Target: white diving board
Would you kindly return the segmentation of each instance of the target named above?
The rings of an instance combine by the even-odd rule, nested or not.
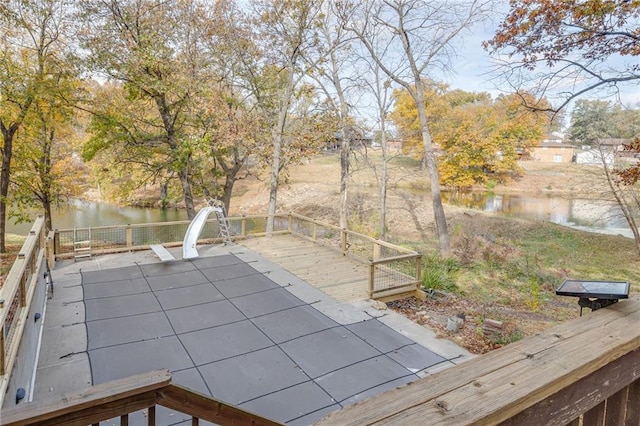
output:
[[[157,244],[153,244],[149,246],[160,259],[162,261],[170,261],[175,260],[175,258],[164,246]]]

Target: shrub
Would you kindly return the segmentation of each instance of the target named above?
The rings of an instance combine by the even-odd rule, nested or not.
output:
[[[422,285],[424,289],[429,289],[440,290],[450,292],[455,292],[459,291],[456,281],[457,276],[460,269],[460,263],[456,260],[452,258],[442,258],[436,255],[424,258],[422,277]]]

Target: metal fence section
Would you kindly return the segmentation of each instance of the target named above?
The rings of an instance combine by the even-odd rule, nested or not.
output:
[[[381,298],[407,292],[414,292],[421,287],[421,255],[405,255],[392,258],[374,261],[370,265],[370,275],[369,297],[373,299]]]
[[[320,222],[306,217],[294,214],[290,214],[288,217],[289,227],[288,229],[292,234],[304,237],[317,243],[329,246],[342,251],[341,234],[341,229],[336,226]]]

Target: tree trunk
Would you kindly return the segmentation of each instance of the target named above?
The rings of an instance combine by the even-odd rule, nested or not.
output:
[[[638,224],[635,219],[632,206],[631,208],[627,202],[624,196],[621,192],[621,189],[616,182],[615,182],[607,163],[607,153],[603,150],[602,146],[598,146],[604,171],[610,189],[630,228],[634,237],[635,245],[640,257],[640,231],[638,228]]]
[[[7,208],[8,194],[10,179],[10,168],[13,151],[12,152],[13,138],[19,126],[15,123],[8,128],[7,128],[1,123],[0,123],[4,144],[1,151],[2,155],[0,177],[0,253],[6,253],[6,224]]]
[[[277,204],[277,194],[279,182],[279,175],[281,163],[282,137],[282,133],[276,130],[272,133],[273,155],[270,176],[270,186],[268,210],[268,215],[266,227],[266,231],[268,235],[272,234],[274,230],[274,216],[276,212]]]
[[[168,184],[169,183],[165,182],[160,185],[160,200],[161,208],[164,209],[167,207],[168,201]]]
[[[439,242],[440,254],[445,257],[450,256],[450,239],[445,214],[441,197],[439,178],[439,173],[437,167],[437,161],[432,143],[432,138],[429,129],[424,96],[424,89],[419,79],[416,86],[416,101],[421,130],[427,168],[429,173],[432,199],[436,229]]]
[[[384,121],[384,111],[381,115],[381,142],[382,158],[380,186],[380,218],[379,223],[380,231],[380,240],[386,240],[386,214],[387,192],[388,177],[387,162],[387,151],[386,128]]]
[[[51,172],[52,166],[51,155],[51,151],[54,141],[55,131],[51,130],[47,134],[46,125],[43,129],[44,142],[42,154],[39,166],[40,181],[42,186],[40,194],[43,208],[45,213],[45,228],[47,231],[52,230],[51,201],[52,197],[52,179]]]
[[[342,138],[340,148],[341,179],[340,186],[340,229],[348,229],[348,191],[349,169],[349,159],[351,148],[351,130],[348,125],[343,127],[342,132]]]
[[[179,171],[179,178],[181,183],[184,201],[187,212],[188,219],[192,220],[196,215],[193,198],[191,184],[186,166]]]
[[[226,212],[230,213],[230,204],[234,185],[238,174],[242,168],[247,157],[241,158],[240,153],[239,154],[237,147],[233,147],[233,165],[229,166],[223,159],[217,159],[220,165],[225,172],[225,182],[223,188],[222,200]]]
[[[51,203],[51,199],[50,201],[49,197],[45,197],[42,202],[45,215],[45,227],[46,231],[49,231],[53,229],[52,220]]]
[[[268,236],[274,232],[274,221],[277,208],[277,195],[279,184],[279,175],[283,161],[281,157],[284,140],[284,132],[289,108],[293,94],[294,84],[294,65],[291,61],[286,70],[287,74],[287,86],[280,102],[276,126],[272,131],[273,154],[270,177],[270,186],[268,210],[268,214],[266,226],[266,232]]]

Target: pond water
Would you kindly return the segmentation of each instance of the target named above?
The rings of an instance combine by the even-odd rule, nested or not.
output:
[[[541,196],[468,192],[443,192],[443,203],[511,216],[537,220],[547,221],[587,231],[611,234],[619,234],[629,237],[633,237],[630,230],[618,207],[609,201]]]
[[[592,232],[619,234],[632,237],[631,231],[616,206],[609,202],[574,198],[570,199],[556,197],[468,192],[443,192],[443,201],[448,204],[511,216],[552,222]],[[173,208],[168,209],[124,207],[106,203],[75,201],[68,206],[53,212],[53,227],[57,229],[69,229],[74,227],[87,227],[187,220],[186,210]],[[26,236],[33,223],[14,224],[10,218],[7,222],[7,232]]]
[[[187,220],[186,210],[173,208],[166,209],[152,208],[124,207],[113,204],[101,202],[87,202],[75,200],[67,206],[52,211],[53,229],[70,229],[76,227],[91,227],[130,224]],[[28,223],[14,224],[12,220],[7,219],[7,232],[22,235],[26,235],[29,231],[33,222]]]

